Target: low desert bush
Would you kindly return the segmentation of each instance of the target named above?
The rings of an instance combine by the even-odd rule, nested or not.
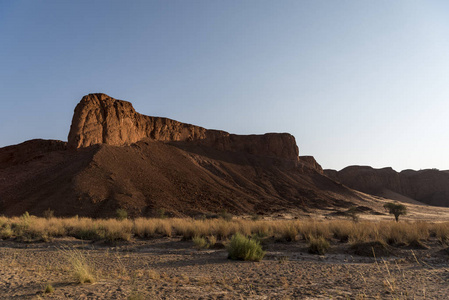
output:
[[[309,239],[309,245],[308,249],[309,253],[323,255],[328,252],[329,248],[330,248],[330,244],[323,236],[315,237],[311,236]]]
[[[8,239],[12,237],[14,233],[9,224],[6,224],[0,228],[0,239]]]
[[[194,236],[192,239],[193,243],[194,241],[195,248],[199,249],[203,249],[210,248],[215,246],[217,241],[216,237],[213,235],[211,235],[206,238],[201,236]]]
[[[237,234],[233,235],[227,247],[228,253],[228,258],[236,260],[255,261],[261,261],[265,254],[265,252],[257,241],[248,238],[239,233],[235,233]]]
[[[46,284],[46,286],[45,286],[43,291],[45,294],[52,293],[53,293],[55,289],[54,288],[51,284]]]
[[[193,243],[194,241],[195,248],[199,249],[203,249],[208,248],[209,245],[208,244],[205,238],[203,237],[198,236],[194,236],[192,239]]]
[[[126,210],[120,208],[116,210],[116,218],[119,220],[124,220],[128,218],[128,214]]]

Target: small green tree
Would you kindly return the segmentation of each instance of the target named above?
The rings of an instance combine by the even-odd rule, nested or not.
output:
[[[396,222],[400,221],[399,220],[399,216],[402,215],[406,215],[407,213],[407,208],[405,205],[397,203],[389,202],[391,203],[387,203],[383,206],[389,213],[394,215],[395,217]]]

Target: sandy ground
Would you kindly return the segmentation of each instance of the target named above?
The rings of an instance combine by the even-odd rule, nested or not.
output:
[[[323,256],[309,254],[305,242],[282,243],[273,241],[264,246],[268,253],[261,262],[245,262],[228,260],[226,249],[196,250],[192,241],[183,241],[177,238],[164,238],[126,243],[114,246],[100,243],[91,243],[65,237],[48,243],[36,243],[28,244],[11,241],[0,241],[0,299],[37,299],[41,298],[58,299],[70,298],[75,299],[447,299],[449,295],[449,279],[448,252],[435,241],[427,244],[432,247],[426,250],[395,247],[392,256],[374,258],[354,255],[349,244],[333,241],[330,252]],[[97,282],[93,284],[76,284],[63,249],[80,249],[97,272]],[[42,294],[44,287],[48,282],[56,289],[52,294]]]

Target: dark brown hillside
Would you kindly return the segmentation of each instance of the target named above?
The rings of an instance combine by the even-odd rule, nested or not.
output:
[[[203,146],[180,142],[171,144],[147,139],[128,146],[96,145],[76,151],[62,150],[51,151],[43,154],[38,158],[21,164],[4,165],[0,172],[0,186],[1,212],[6,215],[19,215],[26,211],[38,215],[48,208],[54,209],[57,215],[80,215],[100,217],[112,217],[117,208],[123,208],[133,215],[153,216],[161,208],[175,216],[195,215],[206,213],[215,213],[225,210],[238,214],[290,212],[321,208],[349,206],[351,199],[360,199],[352,191],[337,184],[306,164],[299,163],[293,164],[287,160],[257,156],[245,153],[226,152]]]

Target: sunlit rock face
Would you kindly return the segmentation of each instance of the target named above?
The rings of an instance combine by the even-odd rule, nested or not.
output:
[[[137,113],[130,102],[115,99],[105,94],[90,94],[83,97],[80,103],[76,106],[68,139],[68,147],[72,149],[87,147],[97,144],[106,144],[120,146],[132,144],[146,138],[167,142],[186,141],[212,147],[218,150],[237,152],[245,152],[256,155],[275,157],[297,161],[299,152],[294,136],[287,133],[269,133],[262,135],[237,135],[218,130],[210,130],[197,126],[180,122],[166,118],[148,116]]]

